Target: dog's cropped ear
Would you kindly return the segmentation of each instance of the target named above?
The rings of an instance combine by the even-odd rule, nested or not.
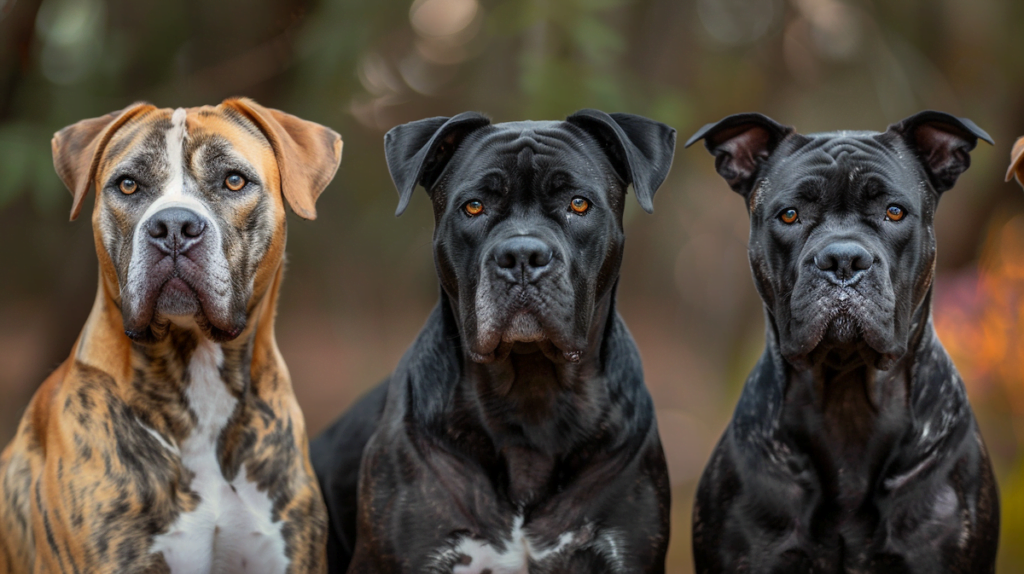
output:
[[[885,134],[893,134],[901,139],[916,155],[936,191],[941,193],[953,187],[959,176],[970,167],[970,151],[974,149],[979,138],[994,145],[993,141],[989,135],[970,120],[935,111],[923,111],[890,126]]]
[[[653,196],[669,173],[673,161],[676,141],[676,130],[664,124],[636,115],[621,113],[608,114],[599,110],[583,109],[568,117],[566,121],[586,131],[595,137],[609,156],[620,177],[627,185],[631,184],[642,208],[650,214],[653,210]]]
[[[429,191],[440,175],[463,139],[474,130],[490,124],[489,117],[473,112],[465,112],[452,117],[437,117],[420,120],[396,126],[387,132],[384,139],[387,165],[399,195],[399,202],[395,216],[400,216],[407,207],[417,184],[421,185]]]
[[[770,156],[782,141],[794,133],[794,128],[782,125],[761,113],[743,113],[729,116],[716,123],[707,124],[695,133],[685,144],[687,148],[703,138],[709,152],[715,156],[716,171],[726,180],[732,189],[746,198],[750,194],[760,167]]]
[[[69,220],[74,221],[80,213],[84,199],[93,183],[102,153],[114,133],[132,118],[156,108],[148,103],[137,102],[121,110],[96,118],[83,120],[62,129],[54,134],[51,144],[54,166],[58,175],[74,197]]]
[[[1011,152],[1011,160],[1010,165],[1006,174],[1006,182],[1010,181],[1015,175],[1018,183],[1024,187],[1024,136],[1017,139]]]
[[[247,98],[235,98],[224,101],[222,105],[235,109],[257,125],[271,144],[277,158],[282,193],[293,211],[302,218],[312,220],[316,218],[316,200],[332,180],[340,164],[343,145],[341,137],[337,132],[319,124],[305,120],[281,111],[264,107]]]

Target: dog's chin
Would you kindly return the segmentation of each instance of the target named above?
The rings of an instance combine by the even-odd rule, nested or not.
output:
[[[149,317],[149,321],[136,321],[131,327],[126,316],[126,336],[139,343],[151,343],[165,338],[169,332],[171,325],[187,329],[197,328],[208,338],[216,342],[226,342],[234,339],[244,330],[245,321],[231,323],[230,319],[216,319],[206,313],[200,294],[183,280],[177,277],[173,277],[164,283],[154,297],[146,297],[153,302],[151,309],[143,315]]]
[[[551,333],[533,313],[521,312],[513,316],[501,330],[480,334],[468,354],[470,359],[478,363],[486,364],[507,359],[510,354],[528,354],[540,352],[552,361],[562,363],[567,362],[574,363],[579,362],[582,353],[560,343],[562,338]]]

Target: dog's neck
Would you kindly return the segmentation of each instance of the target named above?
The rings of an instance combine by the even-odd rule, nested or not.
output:
[[[190,427],[186,391],[199,372],[222,381],[232,396],[239,398],[250,392],[255,363],[271,362],[278,366],[281,360],[274,335],[274,311],[284,266],[278,269],[269,289],[255,299],[250,308],[246,329],[236,338],[227,342],[215,342],[207,338],[197,327],[168,323],[161,331],[166,334],[154,342],[136,344],[125,334],[122,315],[116,294],[117,285],[104,280],[102,270],[94,306],[72,351],[71,359],[77,364],[96,369],[109,376],[125,403],[140,407],[150,420],[142,421],[164,435],[178,439],[186,435]]]
[[[590,402],[606,390],[602,378],[603,372],[602,347],[614,309],[614,289],[610,290],[595,304],[586,348],[576,363],[565,360],[557,349],[541,350],[540,345],[551,345],[546,342],[535,344],[517,344],[504,356],[488,363],[476,363],[464,352],[462,357],[463,367],[463,387],[479,401],[481,415],[495,436],[521,438],[522,444],[497,445],[533,448],[552,454],[551,445],[565,445],[564,430],[558,430],[569,400],[574,403],[570,417],[585,428],[593,413],[587,412]]]
[[[752,427],[749,436],[738,439],[750,443],[762,441],[758,448],[787,453],[795,451],[809,455],[819,476],[830,477],[822,483],[836,486],[838,490],[829,494],[856,506],[860,496],[869,491],[897,442],[912,437],[919,426],[954,401],[964,400],[955,393],[933,398],[935,385],[959,380],[951,363],[935,336],[931,320],[931,294],[930,290],[915,311],[906,354],[887,371],[877,369],[859,353],[847,352],[847,362],[820,361],[805,369],[797,369],[783,358],[777,341],[778,333],[770,313],[766,313],[767,323],[766,352],[749,380],[737,412],[742,424]],[[923,374],[918,364],[929,363],[931,370]],[[755,396],[767,397],[768,404],[756,404]],[[924,441],[918,441],[923,450],[929,445]]]
[[[632,362],[623,359],[622,374],[610,373],[618,367],[606,364],[621,348],[608,348],[608,340],[618,338],[617,329],[625,330],[614,311],[614,291],[613,287],[596,305],[586,351],[577,363],[553,360],[549,356],[557,353],[513,352],[503,359],[484,364],[473,362],[463,350],[452,360],[460,363],[457,383],[449,389],[442,412],[445,417],[475,420],[480,433],[479,441],[471,443],[475,449],[485,445],[477,457],[487,460],[496,474],[504,476],[509,498],[519,504],[527,504],[546,493],[566,457],[577,456],[582,460],[586,458],[582,452],[597,444],[604,445],[617,430],[617,424],[632,424],[618,409],[633,409],[637,399],[631,392],[635,378],[641,378],[643,374],[631,372]],[[455,305],[442,294],[448,332],[458,331],[460,322],[455,314]],[[612,393],[621,399],[617,402],[609,398]]]

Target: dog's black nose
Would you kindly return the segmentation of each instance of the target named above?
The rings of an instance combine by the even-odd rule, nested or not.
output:
[[[845,283],[857,278],[861,273],[871,268],[873,261],[871,254],[860,244],[850,241],[842,241],[829,244],[814,257],[814,262],[817,268],[825,272],[830,279]]]
[[[206,220],[195,212],[186,208],[176,207],[171,207],[162,210],[150,217],[146,227],[146,231],[151,239],[151,243],[167,254],[184,253],[202,240],[206,227]]]
[[[497,265],[497,273],[511,282],[517,283],[523,278],[528,282],[535,282],[547,271],[553,258],[553,250],[544,242],[537,238],[526,236],[517,236],[501,242],[494,251],[494,258]]]

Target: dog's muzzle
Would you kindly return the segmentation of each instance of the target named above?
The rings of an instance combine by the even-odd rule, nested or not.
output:
[[[217,338],[228,339],[238,335],[245,321],[231,309],[231,275],[219,245],[219,235],[210,219],[197,211],[181,205],[171,205],[158,210],[142,222],[137,237],[126,284],[123,291],[126,333],[133,338],[141,339],[147,337],[152,323],[159,315],[166,319],[189,318],[201,326],[209,327]]]
[[[537,343],[552,353],[572,361],[578,360],[578,344],[574,344],[573,321],[574,302],[573,289],[565,264],[552,243],[534,235],[514,235],[497,240],[482,256],[480,281],[474,298],[475,340],[472,346],[478,362],[485,362],[504,355],[511,351],[513,345]]]

